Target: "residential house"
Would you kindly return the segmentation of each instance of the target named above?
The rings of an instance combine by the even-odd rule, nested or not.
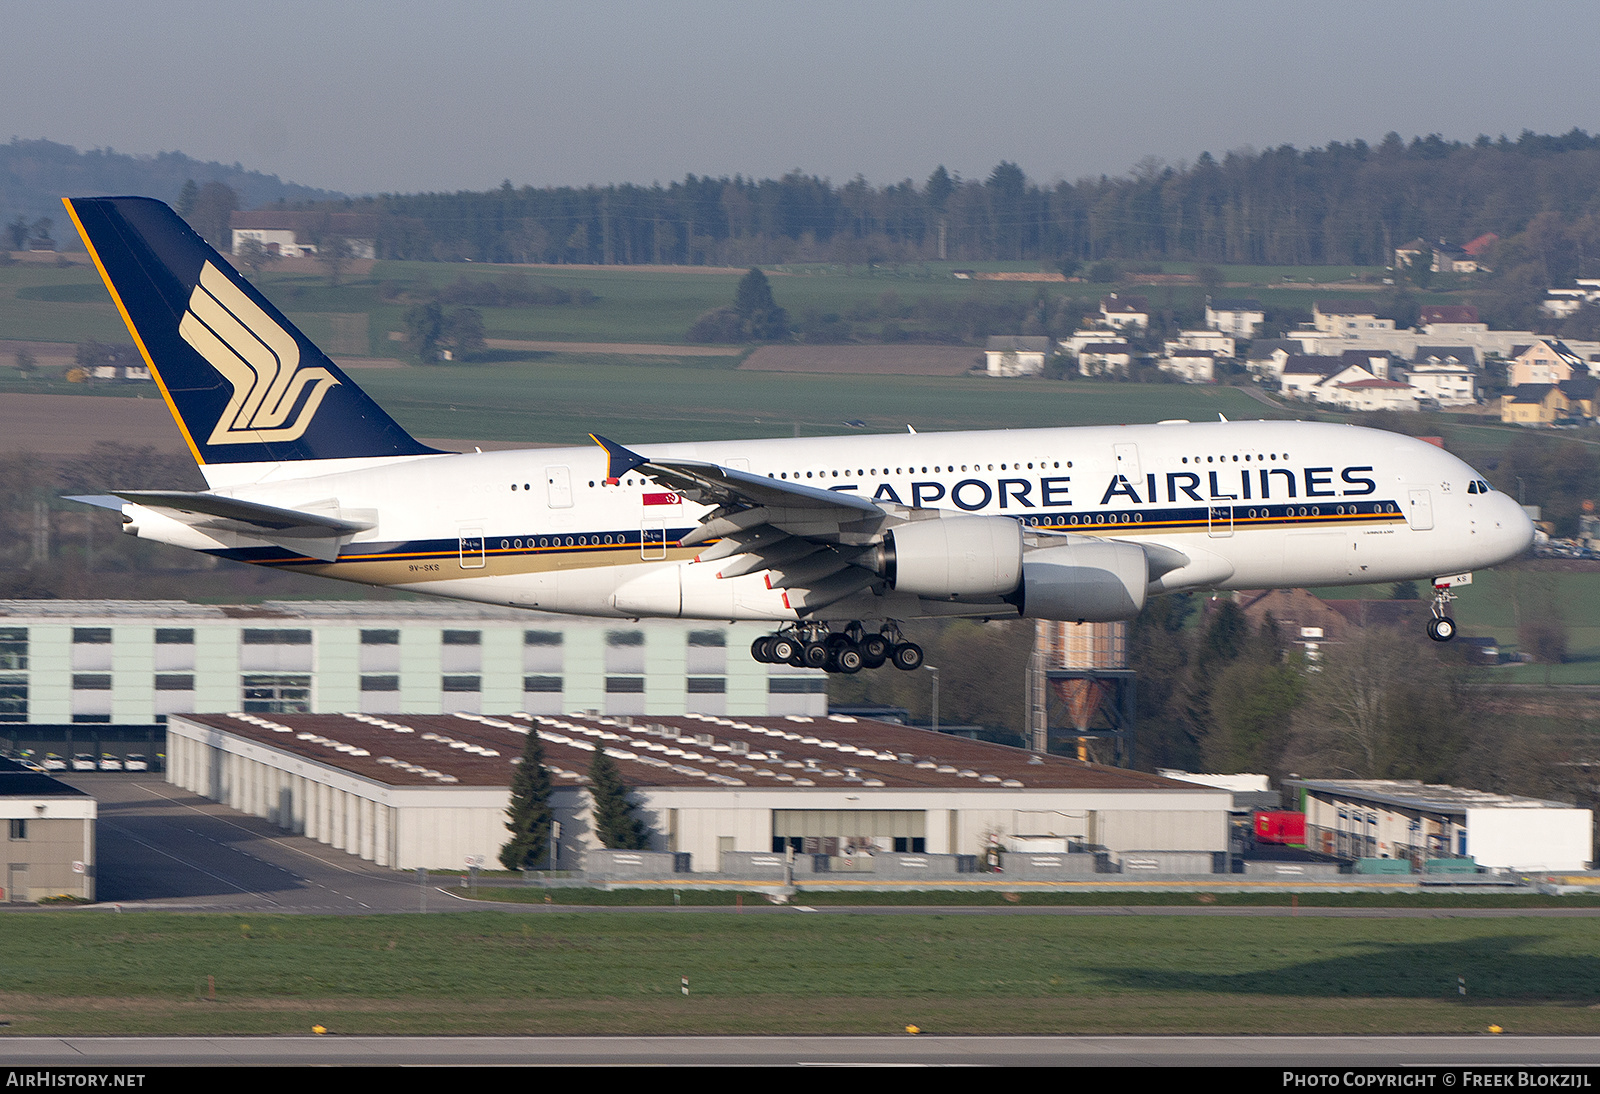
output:
[[[1557,383],[1523,384],[1515,387],[1501,396],[1501,421],[1512,424],[1549,426],[1569,415],[1570,402]]]
[[[1129,296],[1123,297],[1113,293],[1101,300],[1100,305],[1102,318],[1101,322],[1104,326],[1119,329],[1135,328],[1140,331],[1148,329],[1150,312],[1147,299],[1142,296]]]
[[[988,375],[1012,377],[1042,373],[1047,358],[1051,352],[1051,339],[1041,336],[1022,336],[997,335],[988,337],[985,351]]]
[[[1387,351],[1376,349],[1346,349],[1337,356],[1346,367],[1358,367],[1364,369],[1373,376],[1380,379],[1390,379],[1390,356]]]
[[[1295,354],[1286,359],[1279,376],[1281,391],[1286,395],[1303,400],[1314,400],[1313,390],[1326,379],[1345,370],[1346,366],[1339,357],[1320,355],[1309,355]]]
[[[1588,375],[1574,377],[1558,385],[1569,404],[1569,416],[1575,418],[1593,419],[1596,415],[1597,389],[1600,389],[1600,380]]]
[[[1381,331],[1395,331],[1395,322],[1391,319],[1378,318],[1377,307],[1371,300],[1352,300],[1348,301],[1315,301],[1313,307],[1313,324],[1316,331],[1348,338],[1359,337],[1366,333]]]
[[[1111,375],[1128,376],[1133,358],[1133,349],[1127,342],[1117,342],[1091,343],[1083,346],[1078,355],[1078,370],[1081,376],[1092,377]]]
[[[1237,338],[1252,339],[1265,320],[1265,313],[1260,301],[1252,299],[1213,300],[1208,298],[1206,307],[1205,320],[1207,327],[1228,333]]]
[[[1441,240],[1433,249],[1432,271],[1436,273],[1476,273],[1480,268],[1477,258],[1466,251],[1464,247],[1446,242]]]
[[[1189,383],[1215,383],[1215,356],[1210,351],[1187,347],[1169,348],[1165,356],[1158,360],[1157,366],[1163,371],[1176,376]]]
[[[1169,354],[1174,350],[1183,348],[1207,351],[1220,358],[1233,358],[1236,354],[1236,342],[1233,336],[1214,329],[1180,331],[1178,339],[1173,342],[1168,342],[1165,347]]]
[[[1405,270],[1412,266],[1422,256],[1431,252],[1431,244],[1419,237],[1394,249],[1394,269],[1399,270]]]
[[[1331,377],[1315,395],[1318,401],[1350,410],[1362,412],[1389,411],[1415,411],[1419,408],[1416,393],[1410,385],[1399,381],[1377,378],[1370,375],[1335,381]]]
[[[1478,364],[1476,351],[1471,346],[1419,346],[1406,370],[1407,380],[1421,395],[1443,407],[1472,405],[1476,404],[1475,375]]]
[[[1572,288],[1552,288],[1547,290],[1547,297],[1540,307],[1548,315],[1558,318],[1568,318],[1586,304],[1591,305],[1600,304],[1600,279],[1577,279]]]
[[[1513,346],[1508,374],[1508,386],[1556,384],[1578,375],[1587,375],[1589,371],[1588,363],[1576,354],[1563,341],[1552,339],[1541,339],[1528,346]]]
[[[1252,343],[1246,361],[1246,369],[1261,382],[1278,382],[1289,357],[1304,354],[1301,342],[1288,339],[1258,339]]]

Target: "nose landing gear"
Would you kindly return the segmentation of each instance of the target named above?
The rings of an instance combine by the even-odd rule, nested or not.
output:
[[[879,633],[868,633],[860,621],[853,621],[840,631],[831,631],[825,623],[805,623],[755,640],[751,647],[752,658],[760,663],[793,665],[797,667],[821,668],[830,673],[854,674],[864,668],[875,669],[889,663],[902,670],[911,671],[921,666],[924,656],[921,647],[905,640],[895,622],[887,622]]]
[[[1447,642],[1455,637],[1457,628],[1454,620],[1446,614],[1448,603],[1456,598],[1449,585],[1435,583],[1433,600],[1431,608],[1433,618],[1427,624],[1426,631],[1429,638],[1438,642]]]

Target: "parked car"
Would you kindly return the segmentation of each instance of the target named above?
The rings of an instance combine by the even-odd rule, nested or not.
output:
[[[97,762],[93,754],[82,753],[75,754],[71,762],[71,768],[75,771],[95,771],[97,767]]]
[[[144,754],[135,753],[131,753],[125,758],[124,765],[124,769],[128,771],[145,771],[149,770],[148,760]]]
[[[66,770],[68,766],[67,762],[57,754],[53,753],[48,753],[42,763],[42,765],[46,771],[55,771]]]
[[[108,753],[103,753],[99,763],[99,770],[106,771],[121,771],[124,767],[122,760]]]

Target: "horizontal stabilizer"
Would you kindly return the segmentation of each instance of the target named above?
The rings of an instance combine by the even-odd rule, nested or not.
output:
[[[116,494],[124,500],[152,508],[174,510],[182,514],[215,518],[244,525],[257,532],[279,536],[308,537],[335,537],[355,534],[372,528],[375,522],[350,520],[320,513],[288,509],[206,493],[170,491],[127,491]]]
[[[110,509],[121,509],[129,502],[155,514],[213,537],[243,536],[325,561],[337,560],[340,547],[353,536],[376,526],[375,511],[357,510],[361,517],[371,514],[373,520],[361,519],[348,511],[341,511],[335,500],[312,503],[305,509],[288,509],[216,494],[176,491],[126,491],[111,495],[74,496],[70,500]]]

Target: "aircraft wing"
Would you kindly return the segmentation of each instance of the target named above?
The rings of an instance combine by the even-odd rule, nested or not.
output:
[[[703,461],[645,457],[607,439],[591,434],[608,456],[607,482],[613,484],[633,471],[696,502],[715,506],[699,525],[679,541],[683,547],[711,543],[697,558],[700,563],[728,559],[719,576],[730,578],[766,570],[770,588],[786,590],[792,607],[815,610],[856,593],[878,580],[875,570],[863,566],[886,528],[904,519],[896,511],[905,507],[881,504],[850,494],[757,475]]]

